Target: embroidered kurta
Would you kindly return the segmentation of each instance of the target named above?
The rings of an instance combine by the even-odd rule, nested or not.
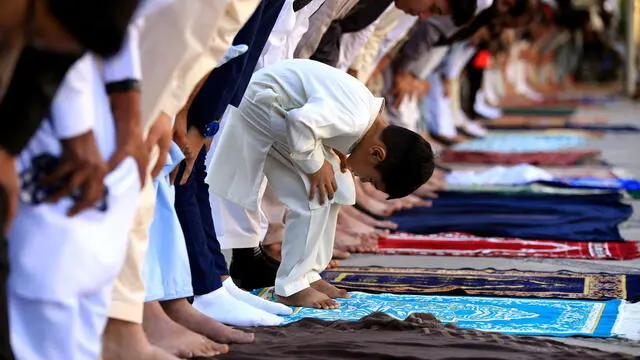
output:
[[[337,167],[336,176],[338,191],[350,193],[341,198],[338,194],[334,201],[341,203],[351,203],[355,201],[354,184],[350,173],[342,174],[339,169],[339,162],[331,147],[347,155],[366,132],[381,111],[383,99],[374,97],[361,82],[341,71],[326,65],[306,59],[284,60],[255,73],[238,109],[234,109],[233,114],[223,130],[211,166],[207,180],[213,193],[253,211],[257,211],[259,189],[264,176],[263,171],[267,156],[275,156],[291,164],[292,169],[299,171],[308,189],[308,179],[304,175],[318,171],[326,159]]]

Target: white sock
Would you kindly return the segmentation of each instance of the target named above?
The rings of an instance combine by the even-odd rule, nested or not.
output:
[[[199,311],[212,318],[225,324],[236,326],[276,326],[282,323],[285,319],[254,307],[231,296],[225,287],[222,287],[208,294],[200,296],[196,296],[193,303],[193,307]]]
[[[223,281],[223,286],[231,296],[254,307],[275,315],[290,315],[294,312],[291,308],[283,304],[278,303],[266,300],[252,294],[237,287],[230,277]]]

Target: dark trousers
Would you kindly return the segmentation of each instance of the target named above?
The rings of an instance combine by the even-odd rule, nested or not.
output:
[[[175,198],[175,209],[184,234],[190,265],[194,295],[203,295],[216,290],[222,286],[220,277],[229,274],[227,264],[217,239],[210,206],[208,186],[204,181],[207,175],[205,161],[207,152],[204,146],[198,156],[192,173],[185,185],[176,185]],[[185,167],[183,162],[180,166],[178,177],[182,175]]]
[[[9,272],[9,266],[7,242],[1,228],[0,231],[0,360],[12,360],[13,358],[10,343],[10,335],[8,317],[7,290],[7,279]],[[3,188],[0,186],[0,224],[4,224],[5,219],[7,215],[7,211],[8,203],[6,194]]]

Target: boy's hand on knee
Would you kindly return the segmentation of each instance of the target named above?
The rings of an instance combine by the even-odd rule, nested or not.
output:
[[[325,160],[323,165],[316,173],[307,175],[310,181],[310,186],[309,201],[313,201],[317,190],[320,205],[324,205],[326,199],[332,200],[337,189],[337,185],[334,172],[333,167],[329,162]]]

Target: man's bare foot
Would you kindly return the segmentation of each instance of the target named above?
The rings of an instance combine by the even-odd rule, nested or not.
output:
[[[276,260],[281,261],[281,243],[277,242],[278,243],[264,244],[263,245],[263,249],[267,254],[267,255]]]
[[[333,269],[339,267],[340,264],[339,261],[335,260],[331,260],[327,266],[326,269]]]
[[[213,356],[226,353],[229,349],[227,345],[218,344],[210,340],[203,336],[189,330],[171,320],[164,312],[158,302],[145,303],[144,312],[143,328],[150,343],[167,352],[181,358],[189,358],[201,356]],[[134,358],[138,357],[128,357],[128,359]]]
[[[340,208],[340,212],[357,220],[368,225],[383,229],[396,229],[398,225],[392,221],[384,220],[379,220],[372,217],[366,214],[352,206],[344,206]]]
[[[150,344],[145,334],[141,324],[133,323],[110,318],[107,323],[103,336],[102,360],[127,360],[131,359],[148,360],[178,360],[178,358]]]
[[[377,239],[379,236],[363,235],[365,236],[351,234],[337,229],[334,244],[334,249],[340,251],[351,253],[364,253],[375,252],[377,242],[372,241],[373,238]]]
[[[345,290],[339,289],[331,284],[324,280],[318,280],[310,284],[312,288],[328,296],[333,299],[340,298],[349,298],[348,292]]]
[[[232,328],[217,321],[199,312],[185,299],[174,299],[176,300],[164,301],[160,304],[166,313],[172,320],[190,330],[205,336],[214,341],[222,343],[238,343],[242,344],[251,343],[256,339],[253,333],[248,333]]]
[[[345,251],[334,248],[333,251],[332,258],[338,260],[342,260],[347,259],[350,257],[350,253],[347,251]],[[330,263],[328,267],[329,269],[332,264]]]
[[[385,231],[381,230],[375,228],[375,227],[362,222],[352,217],[341,211],[338,215],[338,226],[344,231],[348,233],[355,234],[365,234],[380,233]]]
[[[297,293],[287,297],[276,295],[277,298],[280,303],[290,306],[313,308],[328,310],[339,308],[339,304],[334,300],[325,294],[311,287],[309,287]]]

